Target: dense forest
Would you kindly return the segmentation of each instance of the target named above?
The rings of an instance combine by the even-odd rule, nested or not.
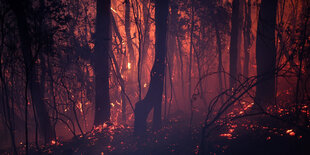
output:
[[[0,0],[0,154],[55,154],[59,155],[84,154],[98,155],[111,154],[155,155],[160,154],[198,154],[202,155],[231,154],[305,154],[310,154],[310,1],[306,0]]]

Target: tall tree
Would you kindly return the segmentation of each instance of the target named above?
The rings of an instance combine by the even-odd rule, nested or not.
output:
[[[41,87],[39,76],[39,69],[35,62],[38,57],[38,51],[34,52],[32,47],[34,43],[32,39],[31,32],[32,31],[27,19],[33,11],[32,7],[32,3],[28,1],[14,0],[15,1],[10,1],[10,5],[16,17],[18,32],[20,37],[21,49],[23,54],[26,76],[26,89],[29,88],[30,90],[32,104],[34,105],[36,116],[38,120],[40,131],[43,136],[46,143],[55,138],[55,134],[53,131],[48,111],[43,99],[44,95],[43,91]],[[28,117],[28,107],[26,102],[25,109],[25,122],[26,122],[25,126],[26,138],[28,133],[27,121]],[[25,93],[25,97],[28,102],[27,93]]]
[[[125,30],[127,42],[127,51],[130,59],[129,63],[131,63],[131,67],[133,71],[135,67],[134,62],[135,64],[135,59],[133,45],[131,35],[130,12],[130,2],[129,0],[125,0]],[[132,75],[134,75],[133,73]]]
[[[249,1],[244,3],[245,7],[244,8],[245,15],[244,26],[243,32],[244,44],[244,56],[243,71],[243,75],[246,77],[248,77],[249,71],[249,62],[250,56],[251,38],[251,28],[252,24],[251,15],[251,1]]]
[[[110,120],[110,107],[109,84],[109,75],[110,71],[109,64],[109,52],[111,49],[111,42],[112,38],[111,27],[111,0],[97,0],[97,8],[96,25],[95,52],[94,66],[95,78],[95,93],[96,91],[95,98],[95,114],[94,125],[101,125],[106,122]]]
[[[238,56],[238,45],[240,37],[238,37],[239,33],[239,12],[239,0],[233,0],[232,6],[232,10],[231,29],[230,50],[229,52],[230,54],[230,88],[233,88],[235,84],[237,76],[237,70],[238,64],[237,66]]]
[[[158,130],[161,126],[161,108],[162,102],[163,84],[165,76],[165,60],[167,47],[166,42],[167,22],[168,10],[168,6],[169,0],[155,0],[155,27],[156,25],[155,35],[156,39],[155,44],[155,60],[150,74],[151,78],[150,85],[147,93],[144,99],[136,103],[135,112],[134,132],[138,135],[143,134],[146,130],[146,120],[148,115],[154,106],[153,128]]]
[[[259,14],[258,26],[257,30],[256,49],[257,74],[259,83],[256,88],[256,93],[255,102],[263,106],[267,105],[273,102],[275,98],[275,75],[276,57],[275,38],[276,16],[277,4],[278,0],[262,0],[261,3]]]

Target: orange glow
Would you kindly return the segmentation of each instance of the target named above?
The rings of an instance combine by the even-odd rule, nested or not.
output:
[[[165,70],[164,75],[151,67],[159,60],[155,56],[156,32],[155,3],[151,1],[130,1],[130,11],[126,13],[126,1],[115,1],[107,8],[112,18],[109,48],[111,56],[109,70],[104,73],[109,75],[107,93],[109,100],[103,103],[108,105],[110,111],[109,122],[94,126],[95,112],[98,103],[96,93],[101,85],[98,81],[101,77],[93,57],[95,53],[96,34],[95,30],[96,26],[96,1],[81,0],[74,4],[76,9],[65,13],[70,22],[61,28],[59,35],[51,37],[56,44],[52,46],[56,54],[40,54],[34,63],[38,66],[36,78],[46,74],[46,80],[37,79],[43,88],[43,99],[50,119],[59,139],[51,140],[46,144],[57,146],[74,135],[78,138],[84,138],[89,139],[89,145],[96,145],[95,141],[103,136],[107,139],[105,143],[97,153],[103,155],[115,150],[122,152],[117,144],[121,144],[122,149],[130,149],[134,151],[147,144],[137,145],[131,141],[131,137],[122,136],[133,131],[137,105],[149,94],[148,90],[152,82],[151,78],[153,71],[160,76],[160,80],[164,80],[161,98],[161,107],[163,126],[163,130],[157,131],[147,130],[149,135],[154,133],[156,138],[151,137],[147,141],[158,143],[169,142],[174,133],[165,131],[175,128],[174,124],[180,125],[176,130],[183,131],[188,124],[193,133],[200,132],[201,128],[197,129],[202,123],[210,124],[205,127],[208,132],[214,126],[224,127],[210,135],[211,141],[243,138],[245,131],[265,133],[254,135],[266,142],[270,140],[277,141],[279,135],[282,139],[294,140],[302,138],[302,132],[296,130],[296,126],[268,123],[261,123],[256,118],[262,116],[254,105],[257,80],[256,48],[256,39],[258,15],[260,0],[252,6],[253,25],[249,30],[253,36],[247,38],[241,34],[238,46],[238,59],[239,63],[237,67],[238,81],[234,88],[230,86],[230,52],[229,54],[231,38],[228,32],[232,25],[216,28],[214,21],[206,24],[201,20],[209,14],[202,15],[206,9],[191,2],[174,3],[170,9],[168,18],[165,63]],[[283,51],[279,45],[284,43],[278,39],[277,51],[281,52],[277,57],[277,66],[283,66],[285,70],[279,70],[279,74],[275,75],[277,86],[275,91],[277,104],[267,104],[266,113],[284,120],[291,121],[291,114],[300,111],[300,117],[292,117],[292,122],[310,129],[310,125],[304,124],[310,120],[310,105],[307,101],[307,96],[302,94],[308,85],[303,86],[307,78],[306,61],[302,62],[295,53],[302,53],[297,44]],[[32,94],[26,95],[12,94],[21,92],[20,88],[27,86],[19,76],[25,73],[22,68],[13,69],[24,59],[19,59],[18,64],[11,64],[15,55],[10,56],[9,51],[2,53],[0,63],[7,67],[1,68],[4,72],[4,82],[7,81],[9,95],[7,100],[8,107],[15,111],[19,118],[23,118],[23,106],[14,103],[14,97],[27,98],[29,102],[17,98],[16,102],[25,102],[29,115],[29,133],[34,130],[30,125],[35,123],[36,110],[31,107],[36,105],[32,100]],[[293,31],[292,38],[286,34],[282,34],[281,24],[275,35],[285,38],[290,42],[301,44],[297,37],[301,31],[300,23],[296,21],[296,28],[299,32],[292,30],[289,24],[294,22],[286,14],[283,23],[289,23],[282,30]],[[231,14],[231,6],[232,0],[228,0],[229,6],[217,2],[213,13],[225,16]],[[147,126],[153,123],[154,109],[152,104],[152,109],[146,120]],[[245,28],[240,31],[247,32],[243,5],[241,27]],[[179,152],[177,145],[168,145],[171,152]],[[298,79],[294,75],[299,69],[301,73],[300,84],[296,83]],[[183,123],[190,113],[193,124]],[[193,143],[191,147],[198,154],[200,146]],[[15,142],[23,147],[26,143],[20,142],[18,134]],[[300,91],[295,96],[295,87],[300,85]],[[294,106],[294,100],[300,99],[299,105]],[[253,45],[245,50],[245,43]],[[297,8],[296,15],[302,17]],[[247,76],[243,75],[245,70],[247,66]],[[190,8],[191,4],[194,8],[192,14]],[[217,24],[227,24],[224,20]],[[262,119],[269,118],[264,113]],[[249,53],[249,58],[245,57],[245,53]],[[34,134],[29,134],[32,141]],[[36,42],[30,47],[36,47]],[[0,87],[5,85],[0,81]],[[281,56],[282,51],[287,55]],[[44,72],[43,67],[49,69]],[[306,40],[305,47],[309,45]],[[244,65],[247,58],[248,64]],[[10,39],[4,39],[9,43]],[[8,48],[5,45],[3,51]],[[15,54],[19,57],[24,55]],[[217,148],[222,149],[223,145]],[[35,35],[36,29],[33,29]],[[247,0],[242,3],[251,1]]]

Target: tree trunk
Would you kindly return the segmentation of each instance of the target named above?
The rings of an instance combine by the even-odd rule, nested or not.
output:
[[[41,134],[44,136],[45,143],[47,143],[54,139],[55,138],[55,134],[52,127],[49,117],[47,108],[43,100],[44,96],[44,90],[43,90],[39,81],[38,70],[38,66],[34,66],[31,73],[29,82],[29,86],[31,95],[32,103],[34,104],[37,116],[33,116],[38,118],[39,126]]]
[[[237,77],[237,73],[238,49],[238,43],[240,38],[238,37],[239,33],[239,0],[233,0],[232,7],[232,17],[231,24],[232,22],[231,30],[230,49],[229,54],[230,52],[230,88],[233,88],[236,82]]]
[[[136,135],[140,135],[145,133],[146,129],[146,120],[149,113],[154,106],[153,127],[155,130],[161,128],[161,109],[162,101],[163,85],[165,74],[165,61],[167,45],[166,44],[167,19],[168,13],[168,5],[169,1],[157,0],[155,2],[155,23],[156,27],[155,34],[156,38],[155,45],[155,60],[150,74],[151,78],[150,85],[147,93],[144,99],[136,103],[135,114],[134,131]]]
[[[245,23],[243,32],[244,38],[244,57],[243,72],[243,76],[247,78],[249,74],[249,61],[250,55],[251,37],[251,27],[252,23],[251,16],[251,1],[246,2],[244,3],[245,5],[244,9],[245,15]]]
[[[273,102],[275,98],[275,71],[276,59],[275,36],[276,16],[277,4],[277,0],[262,0],[259,15],[258,26],[257,30],[256,51],[257,73],[259,83],[257,84],[256,89],[256,93],[255,102],[260,105],[264,107]]]
[[[31,6],[30,2],[26,1],[21,1],[11,1],[10,5],[16,17],[18,30],[20,38],[21,43],[21,47],[23,54],[26,76],[26,85],[30,84],[29,85],[32,100],[32,104],[34,104],[37,116],[39,119],[39,125],[41,133],[44,137],[46,143],[55,138],[55,134],[53,132],[47,108],[43,100],[43,91],[41,90],[39,77],[38,74],[38,69],[35,65],[34,61],[35,62],[37,58],[37,52],[33,57],[32,50],[32,43],[30,33],[30,28],[28,25],[26,17],[27,13],[26,7],[30,5]],[[27,140],[28,132],[27,121],[27,117],[25,116],[25,120],[26,138]],[[25,114],[27,116],[27,106],[25,106],[26,110]],[[24,97],[27,98],[27,96]]]
[[[243,14],[244,8],[244,3],[246,3],[246,0],[239,0],[238,18],[238,35],[237,52],[237,62],[236,77],[242,73],[241,60],[241,54],[243,42],[242,43],[243,39],[244,39],[242,34],[244,25],[244,12]]]
[[[219,62],[218,67],[218,71],[219,93],[222,93],[223,91],[223,84],[222,75],[223,70],[222,55],[222,44],[219,29],[218,31],[217,23],[215,23],[216,39],[217,48],[218,52],[218,60]],[[224,101],[223,97],[221,97],[221,103],[225,102]]]
[[[131,28],[130,21],[130,4],[129,0],[125,0],[125,30],[127,42],[127,47],[128,53],[130,58],[129,63],[131,63],[131,67],[133,71],[135,66],[134,64],[135,62],[134,52],[132,44],[133,44],[132,41],[130,29]]]
[[[141,63],[142,67],[143,65],[147,59],[149,45],[150,43],[150,21],[149,23],[150,15],[150,8],[148,6],[148,2],[149,4],[148,0],[142,0],[143,9],[143,13],[144,29],[143,37],[142,54],[142,58]],[[144,75],[143,73],[142,75]]]
[[[122,122],[125,126],[126,122],[126,104],[125,89],[125,82],[121,75],[121,71],[123,74],[127,69],[127,58],[125,54],[122,59],[123,59],[122,68],[121,70],[114,55],[112,51],[109,51],[109,54],[112,59],[116,69],[115,71],[116,73],[116,77],[118,78],[120,86],[121,86],[121,103],[122,109],[121,107],[122,115]],[[119,40],[119,43],[116,43],[122,45],[122,43],[123,41],[117,26],[114,18],[113,15],[111,15],[113,28]],[[118,52],[122,53],[122,47],[119,48],[117,45],[117,48]]]
[[[95,116],[94,125],[101,125],[106,122],[110,120],[110,108],[109,85],[109,71],[110,73],[109,64],[109,52],[111,49],[111,41],[112,37],[111,28],[111,13],[110,9],[111,5],[111,0],[97,0],[97,8],[96,27],[95,54],[94,66],[95,78],[95,86],[96,84],[95,93],[96,91],[95,100]]]
[[[180,68],[180,73],[181,83],[182,93],[181,91],[182,95],[182,99],[186,99],[183,97],[185,97],[185,93],[184,90],[185,92],[184,79],[184,74],[183,69],[184,71],[183,59],[183,55],[182,57],[183,53],[182,48],[182,44],[179,36],[177,36],[177,40],[179,52]]]
[[[192,74],[191,75],[192,69],[192,62],[193,46],[193,39],[194,23],[194,0],[191,0],[192,5],[191,10],[191,22],[190,39],[190,47],[189,58],[189,62],[188,79],[189,83],[188,90],[188,100],[190,104],[190,112],[192,117],[193,111],[193,105],[191,99],[191,94],[192,96],[191,91],[191,82],[192,82],[191,78]]]

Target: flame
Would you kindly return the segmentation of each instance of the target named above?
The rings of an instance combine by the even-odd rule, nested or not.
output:
[[[131,63],[128,63],[127,66],[128,69],[131,69]]]
[[[121,103],[116,100],[116,104],[119,105],[121,105]]]
[[[114,10],[111,6],[111,10],[115,13],[117,13],[116,10]]]
[[[55,139],[54,141],[53,139],[51,142],[52,145],[55,145],[56,143]]]
[[[98,132],[103,132],[101,131],[109,126],[105,123],[104,124],[96,126],[94,126],[94,130]]]
[[[145,82],[143,86],[145,89],[147,86],[147,84]]]
[[[82,114],[83,112],[82,103],[80,102],[78,102],[77,107],[80,111]]]

